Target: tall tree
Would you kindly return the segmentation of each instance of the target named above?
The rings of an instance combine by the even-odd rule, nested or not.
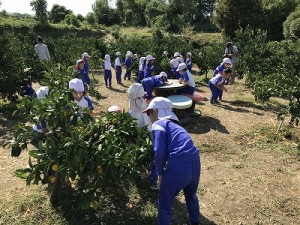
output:
[[[57,5],[59,4],[54,4],[50,12],[49,16],[49,20],[53,23],[59,23],[59,22],[64,20],[66,16],[66,15],[74,13],[71,11],[73,10],[66,9],[65,6]]]
[[[217,0],[216,2],[214,14],[213,19],[213,23],[227,36],[233,38],[235,34],[235,31],[241,28],[242,29],[251,28],[256,34],[260,27],[263,21],[263,14],[261,6],[261,0],[246,0],[248,1],[240,0]]]
[[[110,25],[114,24],[117,20],[116,15],[114,10],[110,8],[108,0],[96,0],[96,1],[92,6],[93,11],[96,18],[97,22],[101,24]]]
[[[45,0],[32,0],[30,3],[30,5],[35,12],[36,14],[36,19],[38,20],[39,24],[44,25],[48,24],[47,6],[47,1]]]

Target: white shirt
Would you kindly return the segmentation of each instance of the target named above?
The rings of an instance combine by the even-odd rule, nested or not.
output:
[[[115,60],[115,66],[121,66],[121,63],[119,58],[118,56]]]
[[[195,82],[193,77],[191,73],[189,73],[191,72],[187,70],[187,72],[186,72],[188,76],[188,78],[187,82],[189,86],[194,87],[195,87]]]
[[[106,61],[105,59],[104,64],[104,69],[107,70],[111,70],[112,66],[111,67],[111,62],[110,61]]]
[[[35,44],[35,48],[34,46],[37,55],[38,55],[40,59],[49,61],[50,60],[50,56],[49,51],[47,45],[43,44],[37,44],[36,46]]]

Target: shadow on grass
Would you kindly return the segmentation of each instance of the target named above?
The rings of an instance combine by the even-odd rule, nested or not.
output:
[[[71,199],[71,192],[66,192],[61,195],[61,202],[58,206],[54,206],[57,213],[64,217],[68,224],[77,225],[92,225],[96,224],[107,225],[116,225],[120,224],[127,225],[157,225],[157,203],[158,191],[149,190],[149,183],[144,180],[136,185],[130,187],[122,193],[119,193],[117,188],[113,188],[104,193],[100,200],[100,207],[96,210],[84,210],[78,209],[77,205]],[[176,199],[173,205],[173,214],[172,225],[188,225],[187,216],[187,208],[185,203],[182,203]],[[214,225],[216,224],[203,216],[201,216],[201,225]]]
[[[224,103],[227,103],[233,106],[238,106],[243,107],[254,108],[262,111],[275,112],[280,112],[278,111],[282,110],[280,109],[285,107],[284,105],[279,103],[275,104],[268,103],[268,102],[263,105],[256,104],[253,102],[239,100],[231,101],[223,100]]]
[[[229,105],[219,104],[217,105],[216,106],[216,107],[225,108],[223,109],[236,112],[243,113],[252,113],[256,115],[262,116],[264,114],[259,112],[254,112],[250,110],[244,108],[238,107],[233,107]]]
[[[198,134],[204,134],[210,132],[210,130],[215,130],[222,133],[227,134],[229,134],[229,132],[224,125],[222,125],[219,119],[213,117],[207,116],[203,116],[192,119],[192,124],[190,123],[189,125],[185,126],[185,128],[189,133]]]

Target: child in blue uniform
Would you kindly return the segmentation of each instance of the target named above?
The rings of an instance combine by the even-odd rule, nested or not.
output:
[[[219,102],[217,100],[219,96],[219,98],[222,99],[222,95],[223,91],[227,92],[227,90],[224,86],[225,79],[229,79],[232,73],[231,69],[230,68],[226,68],[223,72],[223,75],[219,74],[211,78],[208,84],[209,87],[211,91],[212,95],[210,100],[210,104],[214,105],[214,104]]]
[[[192,53],[191,52],[187,52],[186,55],[186,62],[187,68],[191,73],[192,69]]]
[[[129,81],[131,78],[131,70],[132,60],[129,52],[128,54],[126,54],[125,64],[126,68],[125,77],[124,75],[124,79],[125,81],[127,77]]]
[[[182,78],[179,78],[179,83],[183,83],[187,85],[186,87],[177,91],[178,94],[193,94],[195,90],[195,82],[193,77],[189,70],[187,68],[185,63],[180,63],[177,70],[182,76]]]
[[[89,71],[89,66],[88,62],[90,57],[88,53],[84,52],[82,55],[82,59],[84,62],[85,79],[85,83],[88,85],[90,84]]]
[[[88,76],[84,67],[85,64],[83,60],[82,59],[78,59],[76,63],[74,75],[74,78],[78,78],[82,80],[84,84],[88,85],[90,82],[90,80]]]
[[[103,62],[104,74],[104,79],[106,87],[107,87],[111,88],[112,86],[111,79],[112,81],[112,71],[111,71],[114,66],[111,62],[110,55],[106,54],[105,57],[104,64]]]
[[[229,68],[231,65],[231,60],[228,58],[224,58],[222,62],[214,71],[213,76],[215,76],[218,74],[224,75],[223,74],[224,69]]]
[[[144,78],[144,72],[146,59],[145,57],[141,57],[139,60],[139,66],[138,77],[136,82],[139,83],[141,83]]]
[[[94,108],[91,101],[88,96],[85,95],[84,85],[81,79],[75,78],[69,82],[69,89],[72,90],[72,100],[79,106],[83,108],[89,108],[90,110],[94,110]],[[92,112],[91,113],[92,115]]]
[[[155,158],[155,166],[159,177],[158,181],[160,190],[159,189],[158,208],[158,225],[171,225],[172,209],[172,205],[175,198],[181,190],[183,190],[189,214],[190,222],[193,225],[200,225],[200,220],[199,203],[197,195],[197,190],[200,177],[200,169],[201,165],[200,160],[199,151],[195,146],[191,138],[191,137],[185,129],[179,125],[178,119],[172,111],[172,102],[166,98],[160,97],[155,97],[150,103],[146,110],[147,114],[150,118],[153,124],[152,127],[152,133],[154,145]]]
[[[153,63],[155,59],[153,56],[149,55],[147,55],[146,60],[146,64],[144,68],[144,78],[146,78],[151,77],[153,72],[157,70],[156,69],[153,64]]]
[[[142,84],[144,89],[147,93],[146,99],[151,99],[153,97],[152,94],[152,90],[154,87],[158,87],[164,85],[167,81],[167,74],[164,72],[162,72],[158,75],[154,76],[146,78],[145,77],[142,81]]]
[[[115,65],[116,75],[116,79],[118,84],[122,84],[121,80],[122,68],[122,62],[121,53],[119,52],[117,52],[116,55],[117,56],[115,60]]]

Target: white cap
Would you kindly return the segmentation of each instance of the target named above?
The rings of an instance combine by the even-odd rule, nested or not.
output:
[[[147,55],[146,60],[148,61],[156,59],[151,55]]]
[[[142,112],[145,112],[150,109],[157,109],[158,111],[158,119],[171,119],[179,121],[177,117],[172,111],[173,104],[172,103],[170,100],[164,97],[155,97],[150,103],[147,108],[147,109]]]
[[[77,78],[72,79],[69,83],[69,89],[73,89],[78,92],[84,92],[84,85],[82,80]]]
[[[163,76],[167,78],[168,76],[164,71],[160,72],[159,76],[160,75]]]
[[[174,57],[176,57],[180,56],[180,53],[179,52],[175,52],[174,55]]]
[[[177,70],[175,71],[180,71],[186,69],[187,68],[185,63],[180,63],[178,66]]]
[[[80,60],[79,58],[76,62],[77,65],[80,65],[78,64],[85,61],[81,59]]]
[[[83,60],[84,58],[85,57],[90,57],[90,55],[86,52],[84,52],[81,57],[82,57]]]
[[[144,89],[142,85],[143,84],[137,83],[135,83],[129,87],[128,90],[128,94],[130,99],[133,99],[140,98],[144,97],[145,93]]]
[[[231,60],[228,58],[224,58],[222,63],[232,64]]]
[[[131,58],[133,55],[133,54],[130,50],[128,53]]]
[[[36,95],[39,100],[41,100],[45,98],[45,96],[47,96],[49,92],[48,86],[44,86],[40,87],[36,92]]]
[[[130,58],[130,54],[127,53],[126,56],[126,58]]]
[[[143,64],[146,58],[145,57],[141,57],[139,60],[139,64]]]
[[[110,55],[108,54],[106,54],[104,59],[107,60],[111,61],[110,60]]]
[[[121,112],[122,111],[120,107],[116,105],[112,105],[114,106],[110,106],[108,109],[108,112],[112,113],[115,112]]]
[[[122,54],[120,52],[116,52],[116,56],[120,56]]]
[[[191,52],[187,52],[187,55],[192,56],[192,53]]]

